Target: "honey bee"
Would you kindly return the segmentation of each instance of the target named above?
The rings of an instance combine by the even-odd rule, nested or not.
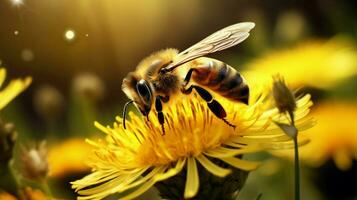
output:
[[[122,85],[122,90],[126,94],[130,101],[125,104],[123,112],[123,124],[126,129],[125,120],[128,105],[132,103],[137,107],[144,116],[148,116],[154,104],[159,123],[161,124],[163,133],[165,133],[164,124],[165,120],[162,103],[167,103],[179,93],[188,94],[195,90],[201,98],[207,102],[208,108],[212,111],[214,115],[221,119],[230,126],[236,127],[226,120],[226,111],[218,101],[214,99],[209,90],[233,101],[240,102],[248,105],[249,93],[249,88],[244,79],[234,68],[221,61],[203,56],[232,47],[245,40],[249,35],[249,31],[256,25],[251,22],[245,22],[232,25],[222,29],[209,36],[187,49],[179,53],[177,49],[168,49],[159,51],[141,61],[134,72],[130,72],[124,79]]]

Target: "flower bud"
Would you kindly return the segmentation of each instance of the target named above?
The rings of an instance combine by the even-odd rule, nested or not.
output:
[[[41,181],[45,179],[47,177],[48,171],[47,152],[46,143],[47,142],[43,141],[42,142],[35,147],[36,148],[31,148],[27,149],[23,148],[22,154],[21,156],[23,168],[23,176],[31,180],[37,181]]]
[[[272,78],[274,79],[273,84],[273,95],[275,102],[276,106],[278,109],[280,113],[284,114],[288,113],[290,115],[292,123],[294,120],[294,112],[296,109],[296,100],[293,93],[290,90],[287,86],[282,76],[278,75]]]

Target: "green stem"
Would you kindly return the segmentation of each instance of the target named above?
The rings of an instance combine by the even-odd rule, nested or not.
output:
[[[300,200],[300,173],[299,160],[298,143],[298,139],[296,135],[293,139],[294,141],[295,162],[294,161],[295,169],[295,200]]]
[[[19,179],[19,175],[13,167],[13,160],[11,160],[10,162],[9,160],[8,167],[10,174],[12,177],[16,185],[16,188],[20,188],[21,186],[20,180]]]
[[[47,179],[41,182],[41,183],[43,191],[45,192],[48,198],[52,200],[53,199],[54,199],[50,188],[48,183]]]
[[[9,163],[4,163],[4,164],[0,166],[0,179],[5,181],[1,182],[0,183],[0,188],[1,188],[7,192],[12,194],[16,196],[17,197],[19,197],[19,190],[21,187],[21,183],[19,179],[19,175],[13,167],[13,160],[11,160],[7,162]]]

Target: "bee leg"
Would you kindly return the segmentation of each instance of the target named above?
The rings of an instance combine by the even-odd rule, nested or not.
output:
[[[203,88],[199,87],[200,86],[191,85],[188,89],[183,91],[183,93],[188,94],[190,94],[194,88],[200,96],[200,97],[206,101],[209,108],[216,116],[222,120],[227,124],[232,127],[235,128],[236,126],[227,121],[225,118],[227,114],[223,107],[219,102],[215,100],[209,92]]]
[[[163,135],[165,135],[164,122],[164,115],[162,111],[162,104],[161,100],[163,99],[164,103],[166,99],[166,103],[168,101],[168,97],[164,98],[166,97],[157,96],[155,100],[155,108],[157,112],[158,119],[161,126],[162,127]]]
[[[197,71],[196,70],[195,68],[190,68],[184,79],[182,86],[185,87],[189,82],[191,78],[193,71]]]

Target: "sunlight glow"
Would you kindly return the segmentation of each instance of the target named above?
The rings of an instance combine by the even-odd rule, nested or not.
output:
[[[11,0],[11,3],[15,6],[20,6],[24,4],[24,1],[22,0]]]

